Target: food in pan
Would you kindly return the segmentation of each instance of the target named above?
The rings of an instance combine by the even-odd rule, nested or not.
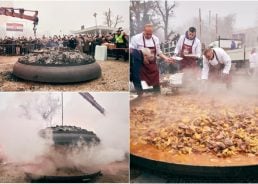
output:
[[[228,101],[211,98],[205,98],[201,99],[200,96],[188,95],[183,96],[173,96],[175,97],[161,96],[150,97],[144,99],[136,105],[132,105],[131,112],[131,147],[142,145],[142,147],[151,146],[163,153],[174,155],[212,155],[211,159],[222,158],[230,158],[239,155],[246,155],[250,157],[258,157],[258,103],[253,100],[246,103],[234,100]]]

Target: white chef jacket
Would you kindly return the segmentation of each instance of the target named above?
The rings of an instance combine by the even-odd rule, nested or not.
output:
[[[130,46],[130,48],[140,50],[142,48],[144,48],[143,35],[143,33],[139,33],[141,34],[134,35],[130,40],[129,48]],[[153,37],[149,39],[146,39],[145,37],[145,45],[146,43],[145,47],[154,47],[154,44],[152,38],[153,38],[155,42],[156,47],[156,51],[157,55],[161,54],[162,52],[160,48],[160,43],[159,38],[154,35],[151,36]]]
[[[250,68],[253,68],[258,67],[258,57],[256,53],[252,53],[254,54],[250,54],[249,59],[250,64]]]
[[[193,44],[192,50],[192,54],[196,55],[196,56],[200,57],[202,53],[201,48],[201,43],[199,39],[197,38],[196,38],[193,40],[191,40],[187,39],[185,35],[181,35],[176,45],[175,52],[174,51],[175,55],[181,54],[180,53],[181,51],[184,43],[191,46]],[[194,40],[194,45],[193,43]]]
[[[229,72],[231,68],[231,59],[229,55],[221,48],[213,48],[217,56],[217,58],[216,57],[214,53],[214,58],[212,60],[208,60],[204,55],[203,58],[203,63],[202,74],[201,79],[208,79],[209,68],[209,64],[213,65],[214,66],[218,64],[219,63],[224,64],[225,66],[222,72],[222,73],[229,74]],[[218,58],[218,61],[217,59]]]

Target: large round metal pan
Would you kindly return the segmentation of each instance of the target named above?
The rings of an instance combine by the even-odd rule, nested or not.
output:
[[[98,63],[95,62],[93,63],[81,65],[73,65],[69,66],[65,65],[58,66],[54,65],[33,65],[25,64],[18,62],[16,62],[13,68],[13,74],[19,78],[26,80],[39,82],[56,83],[70,83],[87,81],[95,79],[100,77],[101,75],[101,69]]]
[[[196,165],[189,165],[178,163],[168,162],[160,160],[151,159],[131,152],[130,155],[130,163],[141,168],[145,168],[145,169],[154,171],[156,173],[158,172],[165,173],[170,175],[186,177],[184,176],[197,177],[195,178],[202,177],[208,177],[224,179],[227,178],[251,178],[256,180],[254,181],[258,181],[258,164],[249,165],[219,166],[212,166],[206,165],[208,166]],[[130,107],[138,106],[137,105],[142,102],[143,97],[141,98],[137,98],[136,100],[130,101]]]
[[[160,172],[179,177],[182,176],[200,177],[233,178],[253,178],[258,179],[258,165],[235,166],[203,166],[187,165],[172,163],[164,162],[156,160],[154,160],[135,155],[131,153],[130,156],[130,161],[132,165],[136,165],[136,166],[157,172]]]
[[[28,180],[29,180],[33,183],[39,183],[43,182],[54,183],[86,183],[94,181],[96,178],[102,175],[101,171],[99,171],[94,173],[88,174],[84,174],[76,176],[51,176],[37,175],[29,173],[26,173]]]

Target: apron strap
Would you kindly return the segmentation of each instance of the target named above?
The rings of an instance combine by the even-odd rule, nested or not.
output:
[[[193,47],[195,41],[195,37],[194,39],[191,46]],[[183,42],[182,47],[185,43],[185,38],[186,38],[185,36]]]
[[[157,54],[156,45],[156,44],[153,37],[152,38],[154,45],[154,50],[155,58]]]
[[[156,48],[156,44],[154,38],[152,36],[152,40],[154,45],[154,52],[156,58],[157,53]],[[146,45],[144,36],[143,34],[143,38],[144,48],[146,48]]]
[[[219,62],[217,63],[220,63],[218,59],[217,55],[214,49],[212,49],[217,61]]]
[[[143,34],[143,37],[144,49],[146,46],[144,35]]]
[[[218,62],[219,68],[220,70],[223,69],[223,68],[225,65],[221,63],[220,62],[218,58],[217,54],[214,49],[212,49],[216,59]],[[211,65],[209,61],[209,66],[213,67],[215,67]]]

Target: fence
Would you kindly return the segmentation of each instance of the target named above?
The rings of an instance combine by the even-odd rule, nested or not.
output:
[[[8,55],[12,56],[17,55],[22,55],[27,54],[31,52],[36,49],[40,49],[42,48],[42,44],[34,43],[15,44],[7,44],[4,43],[0,44],[0,55]]]
[[[170,42],[166,41],[168,42],[164,42],[160,44],[161,49],[164,54],[169,55],[170,55],[170,56],[174,54],[174,51],[176,46],[176,42],[174,41],[168,41]]]

